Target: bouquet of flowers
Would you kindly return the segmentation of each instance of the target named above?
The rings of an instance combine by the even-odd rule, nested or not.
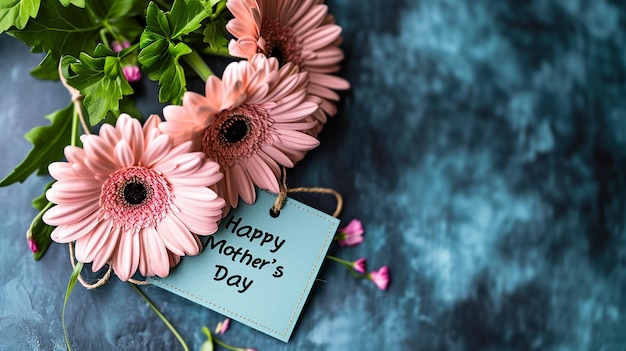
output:
[[[337,75],[342,59],[340,28],[321,0],[30,0],[1,2],[0,9],[0,31],[24,42],[35,53],[42,53],[43,61],[30,72],[37,78],[61,81],[70,92],[68,106],[46,116],[50,124],[32,129],[25,137],[34,145],[23,161],[0,182],[0,187],[23,181],[34,173],[54,178],[33,204],[39,211],[28,229],[27,240],[37,260],[42,256],[51,242],[69,243],[80,266],[90,263],[94,272],[106,266],[122,281],[133,281],[134,275],[166,277],[184,255],[197,255],[203,249],[199,237],[214,234],[221,219],[241,202],[255,203],[255,187],[279,194],[285,169],[292,168],[320,143],[317,138],[327,119],[337,113],[338,92],[349,88],[348,82]],[[151,115],[142,123],[141,113],[136,106],[134,82],[146,77],[158,84],[158,100],[166,105],[160,115]],[[352,262],[334,258],[362,277],[371,279],[382,289],[387,288],[387,270],[366,274],[363,259]],[[355,245],[363,231],[352,227],[337,234],[339,243]],[[227,57],[230,61],[219,78],[207,64],[213,56]],[[187,91],[187,79],[202,79],[206,84],[203,92]]]

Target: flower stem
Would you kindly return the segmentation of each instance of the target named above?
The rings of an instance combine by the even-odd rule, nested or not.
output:
[[[28,233],[32,233],[32,229],[38,220],[40,220],[43,215],[46,211],[52,207],[53,203],[49,202],[48,202],[46,206],[42,209],[32,221],[30,225],[28,230],[27,235],[28,237]]]
[[[142,291],[133,284],[130,284],[133,288],[147,303],[151,308],[157,315],[166,325],[172,333],[178,340],[185,351],[190,351],[187,345],[181,336],[178,332],[169,321],[158,309],[147,297]]]
[[[210,342],[211,344],[213,339],[212,334],[209,329],[205,326],[203,326],[202,329],[203,333],[207,336],[209,342]]]
[[[233,57],[229,52],[228,47],[220,47],[212,48],[214,47],[209,47],[205,49],[202,52],[209,55],[218,56],[228,58],[233,58]]]
[[[67,330],[65,320],[65,312],[68,300],[83,267],[83,263],[79,262],[74,268],[67,286],[66,293],[64,299],[62,311],[62,326],[65,340],[67,348],[70,351],[72,350],[67,333]]]
[[[194,50],[189,54],[181,57],[196,73],[202,79],[206,82],[209,76],[214,75],[212,71],[199,54]]]
[[[221,341],[216,337],[213,337],[213,340],[219,345],[227,349],[234,351],[240,351],[243,349],[239,348],[236,348]]]
[[[337,262],[340,263],[346,267],[354,277],[361,279],[367,278],[367,274],[361,274],[359,273],[354,269],[353,262],[347,261],[331,255],[327,255],[326,258]]]
[[[327,255],[326,258],[327,258],[334,261],[338,262],[348,267],[352,267],[352,263],[350,262],[339,258],[331,255]]]
[[[71,146],[76,146],[77,144],[77,139],[79,124],[79,116],[77,110],[78,106],[77,108],[76,103],[74,106],[72,123],[71,138]]]
[[[216,8],[216,9],[210,17],[213,21],[214,20],[219,17],[226,8],[226,2],[224,1],[220,2],[219,2]]]

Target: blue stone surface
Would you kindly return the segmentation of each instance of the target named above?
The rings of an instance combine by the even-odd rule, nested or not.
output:
[[[286,344],[235,322],[223,339],[233,345],[273,350],[626,350],[626,4],[620,1],[538,0],[533,1],[447,0],[407,0],[367,1],[333,0],[327,3],[343,30],[346,57],[341,74],[351,82],[353,89],[342,94],[339,114],[330,120],[320,137],[322,144],[289,174],[288,186],[322,186],[336,189],[344,195],[343,225],[353,218],[362,219],[366,232],[366,242],[354,248],[332,248],[331,253],[349,259],[367,257],[370,269],[389,265],[392,279],[388,291],[380,291],[370,282],[353,279],[345,268],[326,261],[291,341]],[[40,262],[32,260],[24,234],[35,213],[29,201],[40,194],[48,178],[32,177],[24,183],[0,189],[0,350],[63,350],[65,346],[61,324],[62,303],[71,270],[66,246],[54,244]],[[180,350],[179,343],[131,287],[114,279],[94,292],[77,286],[70,298],[66,313],[70,341],[75,350]],[[0,46],[0,175],[7,175],[31,147],[21,136],[35,126],[49,123],[42,116],[69,104],[69,97],[60,83],[39,81],[27,74],[41,59],[18,41],[2,34]],[[197,350],[205,339],[200,327],[214,327],[222,316],[151,285],[142,289],[178,329],[191,348]],[[142,112],[160,113],[153,82],[141,82]],[[329,212],[333,207],[332,200],[304,195],[301,200]]]

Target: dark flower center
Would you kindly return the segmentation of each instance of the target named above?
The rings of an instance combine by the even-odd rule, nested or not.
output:
[[[237,118],[237,117],[231,119],[221,127],[221,134],[226,141],[233,144],[238,142],[242,140],[248,133],[248,125],[244,119]]]
[[[265,41],[265,51],[261,51],[260,47],[258,51],[269,57],[275,57],[281,66],[289,62],[297,65],[300,69],[304,68],[304,61],[301,54],[301,47],[292,28],[281,24],[279,20],[275,19],[266,19],[263,23],[261,30],[261,35]]]
[[[284,60],[282,48],[278,46],[275,46],[271,48],[271,50],[268,56],[271,57],[275,57],[278,61],[280,66],[282,66],[286,63]]]
[[[216,161],[223,167],[230,167],[237,163],[243,162],[257,152],[262,146],[271,144],[272,139],[271,130],[272,120],[266,110],[259,106],[245,104],[230,110],[226,110],[222,112],[217,116],[217,120],[206,129],[205,129],[202,141],[202,149],[208,157]]]
[[[145,187],[143,183],[137,182],[130,182],[125,185],[123,190],[123,194],[125,201],[129,204],[133,205],[137,205],[143,203],[147,197],[148,193],[147,189]]]

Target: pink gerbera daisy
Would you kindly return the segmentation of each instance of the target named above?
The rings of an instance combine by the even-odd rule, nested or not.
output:
[[[297,67],[289,63],[280,68],[277,60],[260,54],[252,57],[250,61],[233,62],[227,66],[221,79],[211,75],[207,80],[205,96],[192,92],[185,92],[182,106],[171,105],[164,108],[165,122],[159,128],[172,135],[176,143],[191,139],[196,148],[219,163],[224,174],[223,180],[218,183],[218,193],[227,199],[229,206],[236,207],[240,196],[248,205],[256,201],[255,186],[275,192],[279,192],[278,178],[280,174],[280,166],[291,167],[304,157],[305,153],[319,145],[317,139],[303,132],[312,128],[317,122],[305,121],[319,106],[319,99],[307,94],[306,87],[308,82],[306,72],[300,73]]]
[[[187,142],[174,147],[169,136],[159,131],[160,118],[155,115],[150,117],[143,128],[137,120],[123,114],[118,119],[115,127],[106,124],[101,127],[99,135],[82,135],[83,149],[71,146],[65,148],[66,162],[54,162],[49,167],[50,175],[57,180],[46,193],[47,199],[56,204],[44,214],[43,219],[48,225],[57,226],[51,236],[54,241],[62,243],[76,242],[76,260],[86,263],[92,262],[92,268],[95,272],[108,263],[121,280],[127,281],[138,269],[142,275],[166,277],[171,267],[179,262],[180,256],[198,254],[201,248],[197,235],[208,235],[215,232],[225,201],[209,188],[222,178],[218,163],[208,160],[202,152],[190,152],[191,143]]]
[[[336,114],[335,102],[340,98],[334,90],[344,90],[349,88],[349,82],[334,75],[340,68],[339,64],[344,56],[339,46],[341,42],[341,27],[335,24],[334,18],[328,14],[328,7],[319,0],[228,0],[227,6],[234,17],[225,27],[236,39],[229,42],[229,51],[231,55],[248,59],[258,53],[276,57],[283,63],[291,62],[298,66],[300,70],[309,72],[309,93],[322,98],[321,108],[312,115],[319,123],[310,131],[314,136],[320,131],[326,121],[326,115],[332,116]]]

